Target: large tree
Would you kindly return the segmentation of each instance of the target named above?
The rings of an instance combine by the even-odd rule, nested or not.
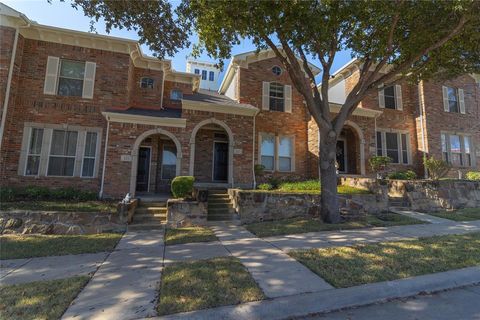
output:
[[[293,0],[289,1],[239,0],[183,0],[176,10],[176,14],[167,14],[178,28],[183,38],[192,31],[198,33],[199,41],[194,48],[205,51],[215,59],[229,58],[233,47],[248,38],[260,49],[272,49],[288,72],[294,86],[303,97],[310,113],[318,125],[320,132],[320,152],[319,157],[322,216],[325,221],[334,223],[340,220],[337,192],[337,181],[335,165],[337,139],[346,121],[364,97],[377,90],[380,85],[387,85],[403,80],[415,82],[433,77],[450,77],[467,73],[480,72],[480,1],[473,0],[443,1],[422,0],[418,1],[369,1]],[[335,57],[341,50],[347,50],[361,62],[358,81],[349,93],[339,112],[332,115],[329,106],[329,82]],[[120,26],[130,15],[128,1],[121,1],[122,5],[115,5],[115,1],[76,0],[84,9],[101,4],[104,12],[98,13],[92,9],[84,11],[91,16],[105,15],[114,21],[114,26]],[[141,31],[142,40],[155,49],[165,47],[162,43],[165,22],[157,19],[150,23],[141,23],[137,26]],[[318,84],[308,62],[311,56],[321,63],[322,72]],[[163,10],[167,9],[164,1],[155,2]],[[138,14],[138,6],[133,13]],[[179,44],[186,45],[186,40]]]

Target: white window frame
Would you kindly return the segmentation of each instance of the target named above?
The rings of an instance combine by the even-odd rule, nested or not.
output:
[[[170,100],[173,101],[181,101],[183,98],[183,94],[182,90],[175,88],[170,91]],[[173,99],[172,97],[174,93],[174,92],[178,92],[180,97],[179,99]]]
[[[82,160],[80,168],[80,174],[82,178],[94,178],[98,160],[97,162],[98,157],[97,152],[97,148],[99,141],[98,132],[94,131],[86,131],[85,134],[83,151],[82,156]],[[95,133],[96,135],[95,155],[93,157],[91,156],[87,156],[85,155],[86,145],[86,140],[88,133]],[[85,159],[93,159],[94,161],[93,174],[92,176],[88,176],[84,175],[83,170]]]
[[[77,80],[81,80],[82,82],[82,90],[80,95],[78,96],[68,96],[68,95],[65,97],[77,97],[82,98],[84,94],[85,72],[86,74],[86,63],[85,61],[81,61],[69,59],[64,59],[60,58],[59,62],[57,80],[56,95],[60,96],[64,96],[59,94],[60,84],[60,80],[61,78],[66,79]],[[74,62],[74,63],[83,64],[84,70],[84,76],[82,79],[69,77],[61,76],[62,65],[65,61]]]
[[[473,151],[475,150],[472,135],[458,132],[441,131],[440,136],[440,144],[442,142],[442,139],[445,139],[446,152],[443,151],[442,145],[440,145],[440,150],[441,150],[442,158],[445,161],[457,168],[471,168],[476,166],[475,155]],[[450,141],[450,136],[454,135],[459,137],[461,152],[459,153],[461,155],[461,165],[454,165],[452,163],[451,141]],[[469,139],[469,153],[466,153],[465,149],[465,139],[466,137]],[[468,154],[470,156],[470,165],[467,166],[466,163],[466,155]],[[444,157],[444,153],[447,153],[448,159]]]
[[[464,94],[464,90],[461,88],[450,86],[443,85],[442,88],[443,101],[444,107],[444,111],[448,113],[459,114],[464,114],[466,113],[465,102]],[[455,92],[456,101],[457,107],[457,111],[451,111],[450,108],[450,101],[448,93],[449,89],[453,89]]]
[[[282,84],[278,82],[270,82],[269,85],[269,100],[268,102],[269,106],[269,110],[272,111],[281,112],[285,112],[286,108],[285,89],[285,85]],[[271,103],[272,99],[280,100],[283,102],[283,106],[282,110],[273,110],[271,107]],[[272,95],[272,85],[277,86],[277,88],[282,88],[282,93],[283,97],[281,98],[273,96]]]
[[[145,76],[140,79],[140,88],[143,89],[153,89],[155,84],[155,80],[153,78]],[[151,82],[151,86],[150,88],[149,83],[147,83],[147,86],[143,87],[143,81],[146,80],[148,82],[152,81]]]
[[[62,178],[67,177],[67,178],[71,177],[75,177],[75,168],[77,160],[77,156],[79,152],[79,143],[80,135],[78,131],[66,129],[53,129],[50,133],[50,143],[47,162],[47,166],[45,175],[48,177],[60,177]],[[55,130],[67,132],[77,132],[77,136],[75,148],[75,154],[74,156],[62,155],[51,155],[52,151],[53,143],[52,144],[53,138],[53,133]],[[50,165],[50,160],[52,157],[71,158],[75,159],[74,160],[74,164],[73,168],[72,175],[52,175],[48,174],[49,169]]]
[[[398,163],[392,162],[392,164],[399,165],[412,165],[411,152],[411,139],[410,134],[407,130],[385,129],[377,129],[375,133],[375,140],[376,146],[375,153],[377,156],[379,150],[377,139],[377,132],[380,132],[382,145],[381,144],[382,156],[387,156],[386,133],[394,133],[397,135],[398,157],[399,161]],[[406,134],[406,145],[407,159],[407,163],[403,163],[403,152],[402,141],[402,134]]]
[[[274,149],[273,162],[273,170],[265,169],[265,171],[269,172],[292,173],[296,171],[295,164],[295,135],[286,135],[282,134],[278,135],[271,133],[265,132],[261,132],[259,134],[258,154],[258,163],[262,166],[262,148],[263,137],[267,136],[269,137],[273,137],[273,145]],[[292,146],[290,158],[291,162],[291,171],[286,171],[280,170],[279,162],[280,160],[279,151],[280,139],[283,138],[288,138],[291,140]]]

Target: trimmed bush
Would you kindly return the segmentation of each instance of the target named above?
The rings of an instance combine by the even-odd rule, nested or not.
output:
[[[90,201],[97,200],[97,193],[93,191],[83,191],[72,188],[66,188],[50,189],[46,187],[36,186],[28,186],[23,188],[3,187],[0,190],[0,201],[4,202],[21,201],[46,201],[53,200],[76,201]]]
[[[256,187],[260,190],[272,190],[273,188],[273,186],[271,184],[267,183],[263,183],[261,184],[260,184]]]
[[[372,170],[374,172],[377,174],[377,179],[383,179],[384,177],[384,173],[387,169],[388,165],[392,162],[390,157],[382,156],[374,156],[369,159],[369,163]]]
[[[429,157],[431,158],[425,158],[424,160],[424,164],[432,180],[438,180],[446,176],[451,167],[448,163],[444,161],[439,159],[435,159],[434,157]]]
[[[0,190],[0,202],[10,202],[15,200],[16,194],[17,194],[15,189],[10,187],[1,187]]]
[[[466,174],[466,178],[469,180],[478,181],[480,181],[480,171],[471,171]]]
[[[417,176],[415,172],[411,170],[406,170],[408,171],[402,171],[391,173],[388,176],[389,179],[400,180],[412,180],[416,179]]]
[[[308,181],[290,182],[284,182],[280,184],[278,189],[282,191],[319,191],[320,189],[320,181],[318,180],[306,180]]]
[[[177,176],[172,180],[171,187],[172,195],[176,198],[184,198],[192,195],[193,191],[193,186],[195,178],[192,176]]]

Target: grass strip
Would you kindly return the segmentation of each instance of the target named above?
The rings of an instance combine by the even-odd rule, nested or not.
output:
[[[210,228],[202,227],[183,227],[185,228],[168,229],[166,230],[165,241],[166,245],[181,244],[185,243],[200,242],[205,242],[216,241],[217,239],[213,232]]]

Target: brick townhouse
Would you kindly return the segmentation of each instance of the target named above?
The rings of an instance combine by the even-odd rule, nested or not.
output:
[[[170,61],[145,56],[136,41],[69,30],[37,24],[15,10],[0,3],[0,98],[2,103],[0,137],[0,177],[2,186],[41,185],[51,187],[71,186],[96,191],[103,197],[121,197],[126,194],[161,193],[167,191],[172,178],[179,175],[194,175],[197,185],[216,188],[233,186],[251,188],[255,181],[254,166],[261,163],[268,174],[295,179],[318,177],[318,129],[305,107],[301,95],[294,89],[288,75],[271,51],[250,52],[234,56],[228,66],[218,92],[199,89],[203,74],[178,72],[172,69]],[[379,90],[378,94],[365,98],[346,124],[338,143],[337,157],[340,174],[369,175],[368,159],[375,154],[390,155],[399,171],[410,167],[422,174],[422,153],[444,158],[452,164],[452,174],[478,169],[480,158],[480,78],[466,75],[443,83],[423,82],[416,86],[403,83]],[[353,61],[338,71],[332,80],[331,95],[331,111],[335,113],[358,76],[359,61]],[[321,71],[312,65],[312,70],[317,74]]]

